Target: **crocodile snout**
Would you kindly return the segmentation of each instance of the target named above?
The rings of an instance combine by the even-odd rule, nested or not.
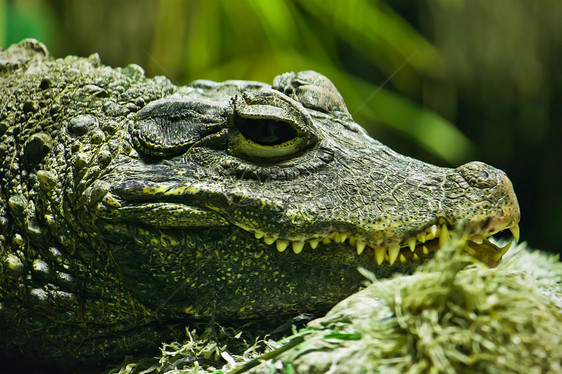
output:
[[[485,237],[507,228],[516,228],[520,218],[520,211],[518,202],[511,182],[504,172],[491,166],[481,162],[471,162],[458,167],[456,170],[467,183],[472,191],[478,191],[479,194],[485,195],[487,201],[494,201],[494,206],[485,203],[482,207],[483,211],[471,218],[470,223],[476,236],[481,236]]]

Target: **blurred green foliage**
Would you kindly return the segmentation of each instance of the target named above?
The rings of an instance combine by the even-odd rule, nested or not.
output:
[[[381,2],[357,0],[342,1],[336,0],[237,0],[222,0],[172,1],[159,3],[151,55],[158,56],[154,70],[162,65],[174,72],[182,71],[190,80],[200,77],[215,80],[238,78],[268,81],[281,72],[313,69],[329,77],[342,93],[350,110],[360,123],[373,124],[369,130],[376,132],[376,125],[390,126],[412,137],[418,143],[444,160],[454,164],[466,159],[471,155],[472,145],[453,125],[437,115],[425,110],[403,96],[353,74],[340,62],[340,48],[343,41],[363,53],[369,64],[394,79],[389,81],[399,93],[410,92],[420,72],[431,72],[439,63],[438,54],[430,43],[385,4]],[[169,46],[183,46],[183,48],[173,48]]]
[[[147,66],[149,73],[164,74],[181,83],[200,78],[216,80],[241,79],[268,81],[281,72],[312,69],[321,72],[334,82],[343,95],[350,110],[360,123],[373,124],[368,129],[374,131],[380,126],[390,126],[408,136],[447,163],[457,164],[473,155],[471,142],[449,122],[432,112],[424,109],[401,94],[411,92],[413,86],[419,85],[419,73],[434,71],[440,63],[438,54],[428,41],[384,3],[360,0],[341,1],[337,0],[195,0],[191,1],[170,0],[144,4],[153,16],[145,25],[145,17],[130,19],[120,11],[117,26],[135,29],[143,26],[151,29],[152,41],[142,49],[150,57]],[[51,3],[56,10],[60,2],[19,1],[9,2],[8,42],[15,42],[28,33],[48,42],[50,38],[48,24],[50,20],[42,8]],[[361,51],[369,64],[393,80],[386,81],[398,91],[394,92],[351,73],[339,60],[342,41]],[[78,19],[89,17],[81,25],[92,24],[92,19],[99,18],[90,28],[83,28],[96,33],[106,20],[104,16],[122,8],[108,1],[66,3],[63,11]],[[139,5],[132,1],[120,1],[130,9]],[[122,49],[118,44],[112,54],[118,54]],[[91,8],[101,5],[102,12]],[[110,28],[113,15],[109,15]]]
[[[562,224],[562,159],[559,146],[562,138],[562,1],[421,0],[414,2],[406,0],[98,0],[71,1],[53,0],[0,0],[0,45],[6,46],[25,37],[34,37],[46,43],[54,56],[75,54],[86,56],[97,51],[104,63],[114,66],[136,63],[144,67],[148,75],[165,75],[178,84],[186,84],[195,79],[246,79],[271,82],[274,76],[287,71],[316,70],[330,78],[339,89],[356,121],[366,128],[374,137],[402,153],[434,163],[455,166],[474,159],[479,159],[505,170],[513,181],[522,207],[522,236],[526,239],[526,226],[534,246],[554,249],[556,234]]]
[[[43,1],[31,0],[20,2],[15,2],[7,0],[0,0],[0,45],[5,46],[16,43],[30,35],[35,35],[40,36],[47,44],[52,38],[55,27],[53,17],[49,14],[50,8]]]

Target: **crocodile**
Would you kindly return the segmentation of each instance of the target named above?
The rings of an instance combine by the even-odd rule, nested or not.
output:
[[[102,362],[155,348],[163,340],[184,332],[186,324],[260,320],[326,310],[361,287],[365,279],[357,270],[360,266],[383,278],[398,272],[410,273],[433,254],[456,231],[467,237],[467,248],[489,265],[497,264],[506,250],[487,240],[491,235],[509,228],[517,238],[520,213],[513,186],[504,172],[478,161],[451,168],[436,166],[399,154],[374,139],[353,120],[340,93],[326,76],[310,71],[277,75],[272,85],[253,81],[230,80],[220,83],[202,79],[181,87],[162,76],[148,78],[137,64],[118,69],[101,64],[99,56],[53,58],[43,44],[29,38],[0,52],[0,350],[16,357],[33,357],[58,362]]]

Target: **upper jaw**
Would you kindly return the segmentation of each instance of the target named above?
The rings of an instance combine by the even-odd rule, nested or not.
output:
[[[465,238],[468,251],[475,257],[491,266],[496,266],[510,245],[500,248],[486,239],[497,232],[509,229],[515,239],[519,239],[518,213],[498,218],[487,218],[457,221],[456,224],[450,224],[442,218],[413,230],[395,232],[391,231],[370,233],[353,226],[321,233],[317,232],[299,235],[295,234],[285,235],[280,232],[275,233],[258,230],[240,223],[230,222],[217,212],[204,210],[197,211],[180,203],[158,202],[145,203],[136,201],[131,207],[136,212],[135,206],[144,213],[145,223],[156,227],[173,227],[170,222],[183,223],[176,228],[189,229],[197,226],[223,226],[234,225],[254,235],[256,239],[263,241],[280,252],[291,250],[296,254],[332,243],[339,243],[343,246],[356,251],[357,255],[371,255],[378,266],[386,262],[390,265],[400,262],[415,261],[426,257],[448,243],[453,232]],[[106,218],[131,220],[131,213],[114,205],[114,209],[104,208]],[[174,220],[162,220],[163,209],[167,211],[174,206],[173,211],[169,211],[165,216],[174,215]],[[106,206],[108,198],[112,194],[107,194],[99,204]],[[188,208],[186,213],[182,213],[182,207]]]

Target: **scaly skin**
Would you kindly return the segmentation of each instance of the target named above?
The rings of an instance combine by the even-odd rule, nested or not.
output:
[[[314,72],[288,73],[275,78],[273,86],[257,82],[229,81],[222,83],[200,81],[178,88],[162,77],[147,79],[138,66],[114,69],[101,65],[97,56],[53,60],[40,42],[28,40],[0,53],[0,261],[0,346],[3,350],[56,360],[98,361],[154,347],[195,321],[227,321],[284,316],[326,309],[360,288],[363,278],[356,270],[359,265],[383,277],[399,271],[411,272],[448,238],[448,231],[458,227],[471,241],[470,248],[491,264],[500,260],[504,250],[483,239],[502,229],[517,227],[520,212],[512,186],[503,172],[476,161],[454,169],[437,167],[398,154],[370,137],[351,117],[339,93],[328,79]]]

